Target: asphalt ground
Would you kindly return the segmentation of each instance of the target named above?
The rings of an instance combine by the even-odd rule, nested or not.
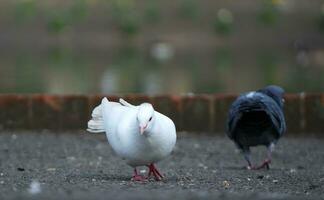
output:
[[[235,150],[235,146],[226,137],[212,136],[201,133],[191,134],[179,133],[177,144],[175,150],[169,157],[157,164],[158,168],[167,177],[162,181],[150,180],[146,182],[131,182],[132,169],[113,153],[103,134],[91,134],[83,131],[70,133],[48,132],[19,132],[1,131],[0,136],[0,199],[139,199],[255,199],[324,199],[324,139],[283,137],[278,144],[273,155],[273,160],[270,170],[251,171],[244,168],[245,162],[241,154]],[[253,161],[261,162],[265,153],[265,147],[252,148]],[[145,166],[140,172],[147,173]]]

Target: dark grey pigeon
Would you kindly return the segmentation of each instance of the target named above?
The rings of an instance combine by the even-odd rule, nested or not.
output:
[[[245,158],[248,163],[248,169],[260,169],[265,167],[268,169],[271,162],[271,155],[275,145],[279,139],[284,133],[286,130],[286,125],[283,111],[284,99],[283,100],[284,91],[280,86],[271,85],[259,90],[245,93],[240,95],[233,103],[229,111],[227,126],[227,135],[237,146],[243,153]],[[267,148],[267,157],[260,166],[254,166],[251,162],[250,147],[256,146],[259,145],[265,145]]]

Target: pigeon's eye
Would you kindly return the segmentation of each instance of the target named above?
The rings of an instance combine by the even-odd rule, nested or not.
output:
[[[152,117],[150,117],[149,120],[150,122],[152,119]]]

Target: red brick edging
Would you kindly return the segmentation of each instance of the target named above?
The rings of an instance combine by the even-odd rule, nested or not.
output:
[[[229,94],[195,95],[159,95],[155,96],[135,95],[124,95],[120,96],[105,95],[43,95],[39,94],[35,95],[20,95],[8,94],[0,96],[0,129],[10,130],[15,129],[40,129],[63,130],[70,130],[85,129],[92,110],[94,106],[98,105],[101,99],[106,96],[112,101],[116,101],[121,97],[130,102],[136,104],[144,102],[149,102],[153,104],[156,110],[168,116],[174,120],[178,131],[213,132],[224,133],[225,125],[228,109],[231,104],[237,95]],[[287,94],[285,97],[286,100],[285,111],[288,129],[288,133],[300,134],[305,133],[319,133],[324,135],[324,94],[314,93],[311,94],[302,93],[298,94]]]

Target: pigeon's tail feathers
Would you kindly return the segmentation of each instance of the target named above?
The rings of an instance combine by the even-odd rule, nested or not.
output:
[[[245,113],[250,112],[265,111],[265,107],[262,103],[260,95],[259,95],[254,92],[249,92],[251,93],[244,94],[237,98],[233,103],[230,109],[226,129],[227,129],[227,133],[232,139],[232,134],[236,127],[238,123],[242,118],[244,114]]]
[[[105,132],[104,125],[104,123],[102,113],[102,104],[98,105],[100,106],[95,107],[93,111],[92,112],[92,119],[88,121],[88,126],[87,131],[93,133],[98,133]],[[103,104],[106,101],[104,100],[108,101],[105,97],[102,101]]]
[[[286,126],[283,111],[275,101],[271,98],[265,95],[258,93],[247,93],[249,94],[244,94],[234,101],[230,109],[227,124],[227,133],[232,139],[232,134],[236,127],[240,119],[242,119],[243,115],[246,113],[256,112],[257,113],[265,112],[271,120],[274,126],[277,130],[280,135],[285,132]]]

